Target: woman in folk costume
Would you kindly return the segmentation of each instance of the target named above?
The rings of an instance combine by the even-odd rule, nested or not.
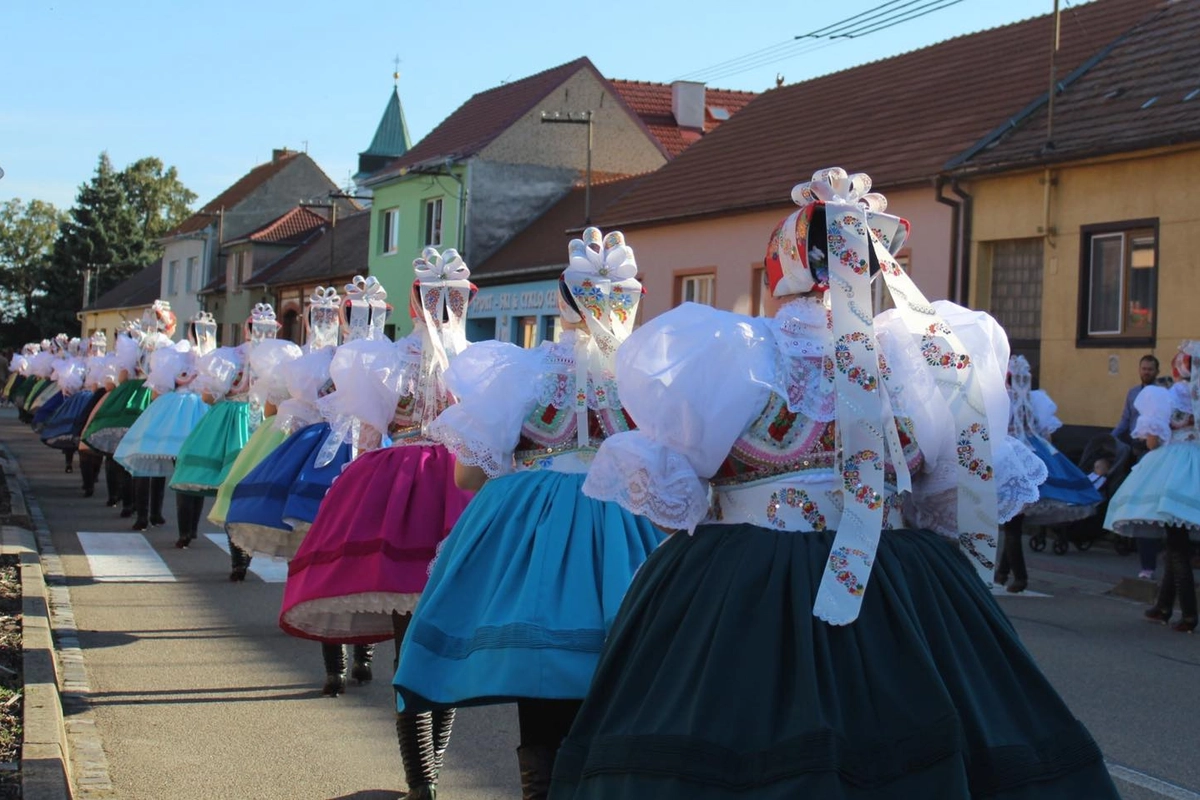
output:
[[[1191,556],[1191,542],[1200,541],[1200,443],[1200,341],[1186,340],[1172,360],[1173,385],[1168,389],[1157,386],[1145,387],[1134,403],[1140,415],[1131,435],[1146,441],[1149,451],[1137,464],[1112,498],[1103,527],[1124,536],[1159,538],[1165,535],[1164,569],[1155,605],[1145,612],[1146,619],[1169,624],[1177,599],[1182,616],[1172,630],[1191,633],[1197,628],[1197,607]]]
[[[209,408],[194,385],[198,360],[216,348],[216,322],[208,312],[197,312],[188,323],[187,339],[176,343],[163,343],[149,354],[147,385],[151,387],[154,398],[151,404],[132,426],[116,450],[114,458],[134,476],[137,514],[134,530],[145,530],[152,524],[163,525],[162,506],[166,480],[173,474],[176,460],[184,441],[205,415]],[[194,498],[187,495],[175,494],[181,542],[187,541],[184,534],[192,525]]]
[[[91,496],[103,457],[96,458],[90,451],[80,450],[80,435],[91,413],[103,397],[102,374],[107,337],[100,331],[88,338],[86,351],[79,358],[75,366],[76,378],[67,380],[70,386],[78,379],[78,391],[69,392],[68,400],[47,424],[41,434],[42,441],[49,446],[64,451],[68,468],[75,452],[79,450],[79,462],[85,497]]]
[[[79,427],[83,422],[90,407],[95,386],[89,386],[86,381],[88,368],[87,357],[79,351],[79,340],[72,340],[69,356],[56,361],[53,376],[65,399],[40,429],[40,438],[47,446],[64,451],[65,471],[69,473],[73,471],[74,456],[78,448]]]
[[[84,435],[85,440],[92,448],[108,454],[114,454],[121,440],[135,421],[150,404],[152,391],[145,383],[149,366],[149,353],[161,346],[168,346],[176,328],[176,318],[168,303],[158,300],[143,315],[141,323],[128,325],[128,334],[118,338],[114,364],[118,370],[116,388],[107,395]]]
[[[87,447],[81,440],[82,433],[95,410],[103,400],[109,390],[105,376],[109,360],[107,356],[107,337],[103,331],[96,331],[89,339],[84,385],[85,391],[91,390],[91,397],[73,425],[72,438],[78,450],[83,494],[85,498],[93,496],[96,482],[104,462],[104,455]]]
[[[453,400],[442,379],[446,367],[467,347],[465,320],[475,288],[469,281],[469,270],[455,251],[427,248],[414,263],[415,275],[409,310],[415,330],[397,343],[370,339],[344,346],[334,358],[334,380],[339,388],[324,400],[337,429],[344,418],[361,420],[360,447],[384,431],[392,445],[360,453],[332,485],[291,564],[279,621],[287,633],[328,643],[372,643],[394,639],[397,665],[403,637],[428,576],[431,561],[471,497],[454,484],[454,456],[427,437],[428,426]],[[398,713],[396,727],[410,800],[432,797],[455,715],[452,708],[426,713]]]
[[[606,438],[633,426],[617,394],[612,368],[614,353],[631,330],[641,290],[633,254],[620,233],[589,228],[569,245],[569,265],[560,279],[560,315],[565,329],[561,341],[530,350],[499,342],[477,343],[454,359],[444,380],[458,401],[439,416],[428,433],[457,456],[456,481],[461,488],[479,490],[445,542],[405,637],[395,681],[402,713],[517,701],[520,726],[519,760],[524,797],[544,797],[556,751],[589,684],[605,636],[634,572],[662,539],[660,531],[614,504],[590,500],[579,492],[597,449]]]
[[[27,343],[22,348],[20,352],[13,355],[9,363],[10,376],[5,395],[6,399],[16,407],[22,413],[23,402],[32,386],[31,371],[31,359],[40,349],[40,343]]]
[[[248,398],[251,386],[250,354],[259,343],[274,338],[280,326],[270,304],[258,303],[245,323],[245,342],[235,347],[219,347],[199,359],[195,385],[211,408],[187,436],[180,448],[170,483],[172,490],[189,497],[183,501],[186,523],[181,523],[178,546],[184,547],[197,537],[204,498],[214,496],[250,437],[255,417]],[[245,570],[239,568],[237,557],[233,557],[231,580],[244,580]]]
[[[106,507],[122,506],[121,518],[130,517],[134,512],[133,479],[125,469],[115,462],[111,452],[93,446],[87,439],[98,418],[103,422],[102,414],[107,404],[113,401],[119,387],[135,374],[138,357],[138,342],[142,335],[140,321],[126,319],[119,328],[112,348],[108,350],[98,363],[99,385],[104,391],[84,425],[79,447],[81,452],[87,452],[103,461],[107,494]],[[123,405],[129,398],[131,387],[120,394],[116,405]]]
[[[65,345],[66,338],[65,334],[60,334],[53,339],[43,341],[42,349],[31,359],[31,371],[38,380],[26,398],[23,406],[26,416],[25,422],[33,424],[36,413],[46,401],[57,394],[57,389],[52,378],[54,363],[57,359],[61,347],[59,342],[60,336]]]
[[[1031,390],[1032,375],[1029,363],[1024,356],[1016,355],[1009,358],[1007,381],[1010,409],[1008,434],[1024,442],[1045,465],[1049,476],[1039,487],[1039,499],[1003,525],[1001,548],[995,578],[997,584],[1006,585],[1009,593],[1021,593],[1028,587],[1028,577],[1021,543],[1024,524],[1043,525],[1057,525],[1086,518],[1095,512],[1103,498],[1084,473],[1050,443],[1049,436],[1063,425],[1056,415],[1057,406],[1043,390]],[[1011,571],[1012,583],[1008,580]]]
[[[78,377],[74,371],[77,363],[78,339],[68,339],[67,334],[59,334],[52,342],[52,358],[49,363],[48,386],[37,402],[31,422],[31,426],[34,432],[40,434],[44,428],[66,401],[67,393],[63,384],[64,379],[76,392],[81,384],[77,381]]]
[[[321,329],[321,339],[314,338],[311,352],[287,367],[294,403],[280,409],[280,415],[294,432],[247,474],[235,488],[226,517],[226,527],[232,542],[246,552],[291,559],[303,538],[307,526],[297,526],[287,512],[295,493],[314,489],[309,476],[323,468],[329,477],[314,500],[318,503],[334,477],[349,460],[351,447],[341,439],[351,428],[350,420],[345,421],[346,428],[331,438],[331,426],[321,418],[320,400],[334,390],[336,383],[331,376],[331,364],[335,358],[336,338],[329,339],[326,322]],[[373,277],[369,282],[360,276],[346,286],[345,320],[348,324],[345,347],[356,341],[372,339],[390,346],[383,334],[383,323],[386,313],[385,292]],[[318,466],[317,461],[327,440],[332,442],[326,461]]]
[[[639,429],[609,439],[601,449],[583,491],[646,515],[675,534],[643,565],[630,588],[579,716],[558,756],[552,798],[831,798],[866,800],[905,798],[1117,798],[1098,749],[1034,664],[989,591],[998,524],[1033,500],[1046,469],[1021,443],[1007,436],[1006,336],[990,316],[945,303],[930,305],[892,257],[907,236],[907,222],[883,213],[886,201],[869,192],[870,178],[831,168],[792,191],[799,209],[773,233],[765,260],[773,319],[755,319],[688,303],[644,324],[618,352],[617,383]],[[872,273],[879,270],[899,308],[871,319]],[[905,513],[939,526],[938,532],[905,528]]]

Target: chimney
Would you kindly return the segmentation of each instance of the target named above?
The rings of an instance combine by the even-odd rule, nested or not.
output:
[[[705,119],[706,90],[704,82],[676,81],[671,84],[672,94],[672,111],[678,127],[703,132]]]
[[[275,163],[293,154],[293,152],[287,148],[283,148],[273,149],[272,156],[272,163]]]

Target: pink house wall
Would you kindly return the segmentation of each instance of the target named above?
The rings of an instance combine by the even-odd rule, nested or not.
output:
[[[715,306],[741,313],[752,313],[752,268],[760,266],[771,231],[795,207],[781,205],[778,209],[653,227],[638,227],[625,230],[626,240],[634,248],[646,291],[641,310],[644,320],[673,308],[676,273],[709,269],[716,272]],[[951,207],[937,203],[933,189],[915,189],[888,193],[889,212],[906,218],[912,223],[912,235],[906,247],[914,280],[930,300],[947,298],[950,268]]]

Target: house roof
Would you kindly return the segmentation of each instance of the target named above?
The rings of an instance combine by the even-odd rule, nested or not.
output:
[[[271,161],[255,167],[173,230],[164,235],[164,239],[202,230],[214,221],[215,216],[219,210],[234,208],[268,180],[280,172],[293,160],[300,157],[309,158],[305,153],[282,150]]]
[[[586,67],[594,68],[585,56],[575,60],[522,79],[475,94],[445,119],[406,153],[372,176],[378,178],[398,174],[403,169],[437,159],[458,159],[476,154],[528,112],[571,75]]]
[[[1056,96],[1053,110],[1052,147],[1046,147],[1048,107],[1045,94],[1018,127],[1008,127],[975,148],[959,172],[990,171],[1022,166],[1037,165],[1161,146],[1200,141],[1200,78],[1195,65],[1200,62],[1200,2],[1173,2],[1116,41]]]
[[[328,219],[306,207],[298,206],[239,239],[225,243],[225,246],[247,242],[256,243],[281,245],[298,244],[304,241],[313,230],[327,224]]]
[[[672,108],[672,88],[670,84],[614,79],[609,79],[612,85],[663,146],[671,159],[680,154],[704,134],[713,130],[757,96],[754,92],[705,88],[705,119],[703,132],[683,129],[677,124]]]
[[[411,143],[398,92],[398,86],[394,88],[370,146],[359,155],[368,155],[398,157],[402,156],[409,150]]]
[[[346,277],[367,273],[370,236],[370,211],[366,210],[339,219],[336,225],[312,230],[303,244],[252,275],[246,284],[277,286],[326,280],[333,282]]]
[[[896,187],[928,182],[952,156],[965,150],[1045,89],[1054,22],[1051,14],[951,39],[922,49],[765,92],[723,124],[639,184],[598,219],[606,227],[788,205],[791,187],[822,167],[837,166],[870,173],[877,187]],[[1069,73],[1160,5],[1161,0],[1098,0],[1073,8],[1063,22],[1057,60],[1061,74]]]
[[[81,311],[88,312],[148,306],[161,297],[162,259],[156,261],[98,297],[92,304],[84,307]]]
[[[472,278],[478,282],[509,277],[525,279],[537,277],[542,273],[556,274],[564,269],[567,263],[567,244],[576,234],[568,231],[577,231],[584,226],[585,212],[585,187],[581,185],[572,188],[562,199],[509,241],[483,263],[472,266]],[[632,188],[644,175],[623,178],[601,183],[593,183],[590,201],[593,217]]]

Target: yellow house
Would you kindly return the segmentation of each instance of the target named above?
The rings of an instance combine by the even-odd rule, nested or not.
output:
[[[104,332],[111,347],[122,323],[129,320],[140,321],[144,312],[151,307],[155,300],[160,299],[162,260],[160,259],[103,294],[94,302],[76,313],[81,325],[80,337],[86,339],[99,330]]]
[[[1111,427],[1118,421],[1127,390],[1138,383],[1138,362],[1144,354],[1157,355],[1164,375],[1182,338],[1200,338],[1200,317],[1196,304],[1200,260],[1194,244],[1200,232],[1200,124],[1200,80],[1191,68],[1200,57],[1200,3],[1170,3],[1096,55],[1049,104],[1044,100],[1000,134],[984,140],[959,158],[947,175],[958,179],[972,197],[969,300],[973,306],[989,310],[1007,330],[1015,352],[1026,353],[1035,367],[1035,378],[1058,404],[1060,417],[1069,424]]]

